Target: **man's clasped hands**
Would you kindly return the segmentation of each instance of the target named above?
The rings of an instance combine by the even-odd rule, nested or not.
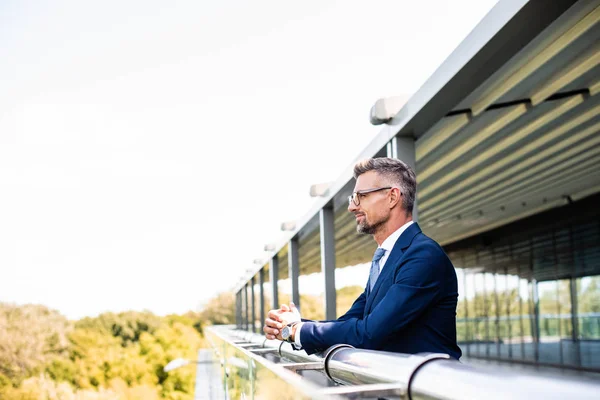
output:
[[[279,309],[271,310],[268,313],[263,330],[267,339],[272,340],[276,339],[283,340],[281,333],[282,329],[287,325],[293,322],[297,322],[301,321],[300,313],[293,302],[290,302],[289,306],[283,303]]]

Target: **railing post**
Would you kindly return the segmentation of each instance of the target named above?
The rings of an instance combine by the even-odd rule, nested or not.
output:
[[[291,239],[288,244],[288,260],[289,276],[291,281],[292,297],[292,302],[295,304],[297,308],[300,308],[299,285],[298,281],[299,277],[299,262],[298,247],[299,245],[297,239]]]
[[[334,225],[334,213],[332,208],[327,207],[320,210],[320,236],[321,258],[321,269],[324,277],[325,295],[325,320],[336,319],[336,298],[335,275],[335,248]]]

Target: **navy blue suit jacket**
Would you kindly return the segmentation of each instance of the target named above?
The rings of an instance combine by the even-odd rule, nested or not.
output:
[[[307,321],[302,325],[300,336],[302,347],[308,354],[322,351],[335,344],[345,343],[360,348],[414,354],[424,352],[445,353],[456,359],[460,359],[461,351],[456,342],[456,310],[458,294],[456,273],[451,262],[441,247],[433,240],[422,233],[418,224],[414,223],[401,234],[396,242],[371,293],[368,289],[369,283],[347,313],[336,320],[319,322]]]

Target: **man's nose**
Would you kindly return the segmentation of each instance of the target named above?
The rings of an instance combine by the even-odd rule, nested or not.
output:
[[[358,205],[357,207],[353,201],[351,201],[350,203],[349,201],[348,210],[349,212],[353,212],[358,209]]]

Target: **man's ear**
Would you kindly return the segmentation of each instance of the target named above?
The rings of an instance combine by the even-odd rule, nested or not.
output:
[[[391,189],[390,190],[390,208],[394,208],[395,207],[400,203],[401,203],[401,193],[399,188],[393,188]]]

